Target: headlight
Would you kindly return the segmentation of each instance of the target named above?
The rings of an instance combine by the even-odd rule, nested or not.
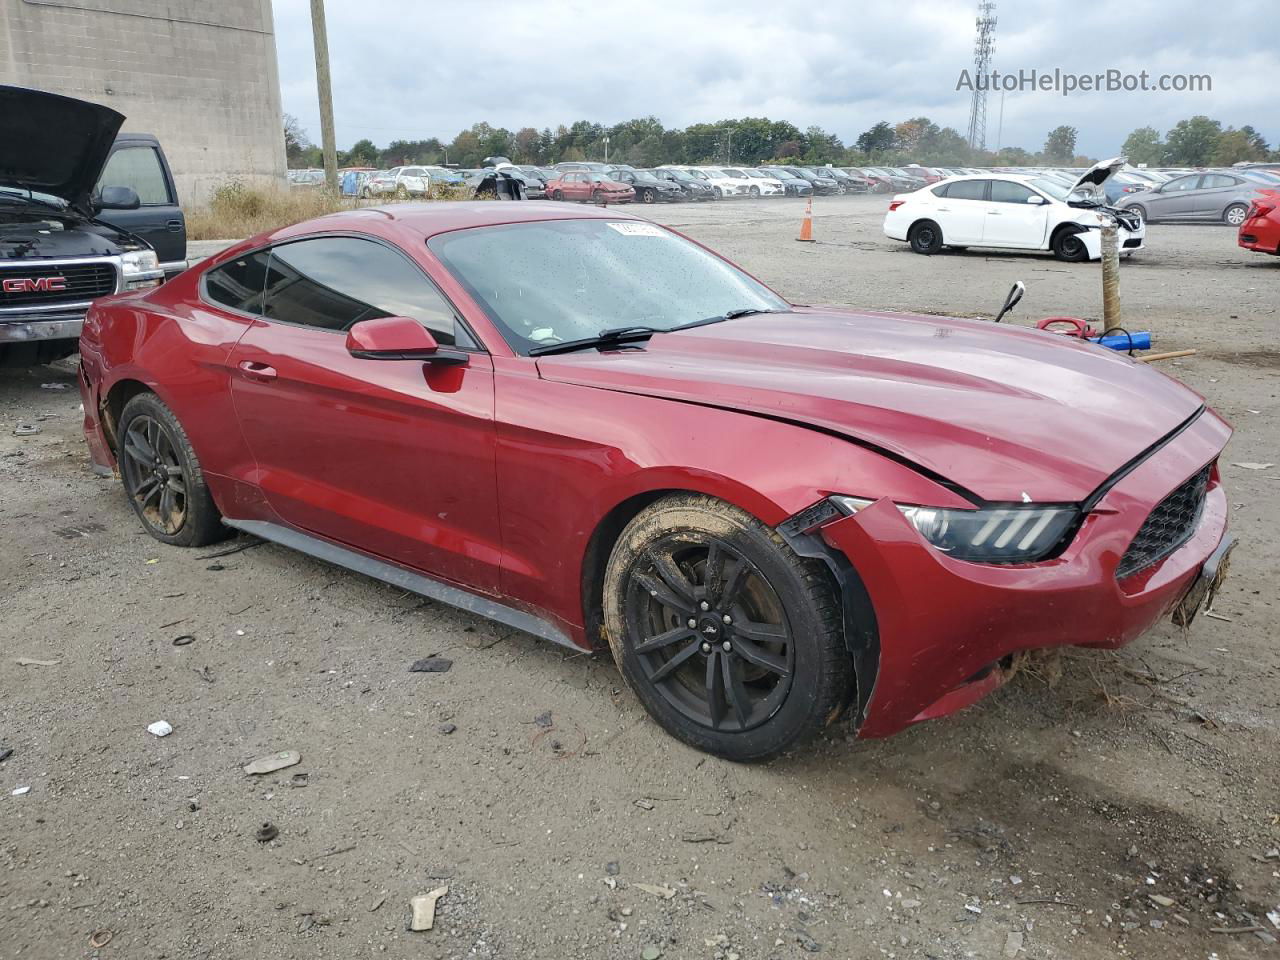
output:
[[[156,253],[152,250],[139,250],[124,253],[121,257],[122,271],[126,289],[132,290],[156,286],[163,276]]]
[[[936,548],[954,558],[971,562],[994,563],[1030,562],[1046,558],[1062,540],[1079,514],[1074,506],[1015,505],[967,510],[961,510],[898,504],[898,508],[918,532]],[[875,501],[838,495],[831,498],[842,511],[852,514],[870,505]]]

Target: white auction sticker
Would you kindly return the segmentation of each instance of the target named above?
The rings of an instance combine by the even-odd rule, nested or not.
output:
[[[621,234],[629,236],[662,236],[663,232],[660,228],[650,223],[642,222],[609,222],[608,226]]]

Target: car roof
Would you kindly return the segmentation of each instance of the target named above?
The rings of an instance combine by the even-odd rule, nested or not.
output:
[[[311,234],[347,231],[385,236],[411,234],[427,238],[443,233],[466,228],[541,221],[594,219],[611,220],[636,220],[641,219],[613,208],[599,209],[546,201],[501,202],[494,201],[461,201],[446,203],[399,203],[381,207],[366,207],[329,214],[282,229],[269,235],[265,240],[272,243]]]

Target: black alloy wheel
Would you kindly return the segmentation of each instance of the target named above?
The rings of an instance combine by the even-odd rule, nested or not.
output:
[[[176,535],[186,521],[188,493],[184,472],[178,457],[174,441],[157,419],[147,415],[141,415],[132,419],[122,439],[120,463],[123,482],[136,510],[149,529],[168,536]]]
[[[1058,259],[1068,262],[1079,262],[1088,259],[1088,250],[1079,232],[1064,230],[1055,237],[1052,243],[1053,252]]]
[[[793,747],[836,720],[855,693],[852,664],[844,639],[840,604],[826,568],[796,555],[778,533],[735,506],[707,496],[683,493],[665,497],[643,510],[624,528],[608,560],[602,591],[605,632],[619,670],[651,716],[672,735],[696,748],[736,761],[761,761]]]
[[[116,424],[117,458],[123,486],[131,506],[150,535],[164,543],[181,546],[202,546],[225,538],[231,531],[221,523],[221,516],[206,485],[198,458],[179,422],[169,409],[154,393],[139,393],[126,403]]]
[[[694,542],[674,535],[651,546],[630,579],[625,612],[628,636],[641,639],[632,646],[646,677],[674,709],[695,724],[714,730],[744,731],[760,725],[776,712],[790,690],[794,669],[794,645],[781,600],[760,571],[728,544],[710,535]]]

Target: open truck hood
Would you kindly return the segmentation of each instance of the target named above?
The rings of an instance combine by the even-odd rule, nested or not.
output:
[[[1166,376],[1107,349],[1041,331],[963,319],[803,308],[784,314],[759,315],[653,337],[639,349],[592,350],[539,357],[538,369],[545,379],[729,409],[786,420],[846,436],[932,471],[989,501],[1081,502],[1121,467],[1192,416],[1203,404],[1197,395]],[[844,493],[873,496],[881,491],[851,490]],[[761,454],[786,457],[785,449]]]
[[[117,134],[125,118],[122,114],[100,105],[38,90],[0,85],[0,187],[10,187],[56,196],[85,216],[92,216],[90,200]]]

